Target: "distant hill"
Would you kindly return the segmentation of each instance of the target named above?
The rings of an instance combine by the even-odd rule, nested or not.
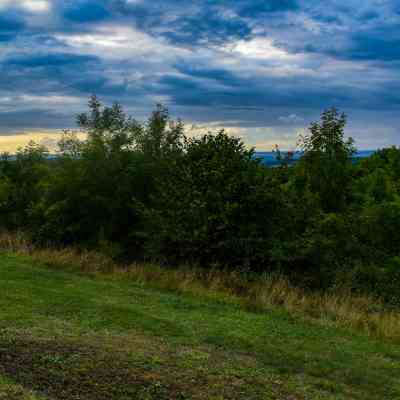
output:
[[[276,157],[276,153],[272,152],[256,152],[254,157],[261,159],[264,164],[270,166],[276,166],[280,164]],[[353,158],[356,160],[369,157],[374,154],[375,150],[364,150],[356,153]],[[291,162],[292,164],[297,162],[301,157],[302,153],[296,152]],[[58,156],[55,154],[49,154],[47,159],[56,159]],[[15,159],[15,155],[11,155],[10,158]],[[282,152],[283,156],[287,152]]]
[[[256,152],[254,157],[261,159],[264,164],[270,166],[275,166],[280,164],[281,163],[277,160],[276,155],[274,152]],[[353,156],[354,160],[363,159],[361,158],[366,158],[374,154],[375,150],[362,150],[364,151],[359,151]],[[298,152],[296,152],[291,162],[292,163],[296,163],[301,157],[302,153]],[[283,152],[283,156],[287,153]]]

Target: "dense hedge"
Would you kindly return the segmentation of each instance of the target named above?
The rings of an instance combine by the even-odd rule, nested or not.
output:
[[[48,157],[47,149],[33,143],[18,152],[14,158],[4,153],[0,160],[0,226],[5,229],[29,231],[36,242],[56,246],[72,245],[98,248],[114,257],[134,260],[153,259],[166,265],[187,263],[210,267],[242,268],[255,272],[280,271],[307,287],[324,288],[346,285],[355,290],[373,291],[393,303],[400,302],[400,150],[393,148],[381,150],[369,158],[354,164],[351,160],[355,150],[352,140],[344,141],[346,118],[334,109],[323,112],[321,121],[311,125],[309,135],[301,139],[302,159],[291,168],[282,156],[281,166],[273,169],[262,165],[240,139],[228,136],[224,131],[187,139],[182,121],[172,121],[166,109],[159,105],[146,123],[140,123],[125,115],[121,106],[103,107],[94,96],[89,102],[89,112],[78,116],[79,127],[88,133],[87,141],[79,141],[73,132],[66,132],[60,142],[60,155],[55,158]]]

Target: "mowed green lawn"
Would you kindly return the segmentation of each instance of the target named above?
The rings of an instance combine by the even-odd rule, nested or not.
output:
[[[0,255],[0,400],[28,399],[33,400],[58,399],[72,400],[157,399],[359,399],[400,399],[400,347],[395,344],[380,342],[365,336],[327,326],[313,325],[278,309],[265,313],[253,313],[234,304],[143,287],[122,278],[94,278],[70,272],[51,270],[31,262],[29,258],[12,255]]]

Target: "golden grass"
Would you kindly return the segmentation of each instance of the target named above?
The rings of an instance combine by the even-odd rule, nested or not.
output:
[[[57,249],[49,248],[35,248],[23,234],[12,234],[2,232],[0,236],[0,249],[28,256],[34,261],[53,268],[70,269],[88,274],[105,275],[112,279],[125,279],[158,288],[190,293],[195,295],[222,299],[238,303],[249,309],[260,311],[266,311],[279,306],[293,314],[302,316],[314,322],[353,329],[374,337],[388,339],[400,342],[400,311],[387,309],[383,303],[374,297],[357,295],[344,291],[320,293],[309,293],[290,284],[283,276],[261,275],[256,280],[250,279],[240,272],[233,271],[205,270],[185,267],[173,269],[165,268],[152,264],[141,264],[121,265],[104,255],[91,251],[82,251],[72,248]]]

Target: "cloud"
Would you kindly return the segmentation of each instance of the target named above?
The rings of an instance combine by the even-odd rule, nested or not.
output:
[[[304,121],[304,118],[301,117],[295,114],[289,114],[291,115],[284,116],[280,116],[278,119],[284,123],[286,124],[293,125],[294,123],[294,125],[305,122]]]
[[[214,44],[220,44],[233,39],[250,37],[251,33],[251,29],[249,25],[240,18],[236,17],[232,18],[226,18],[226,14],[220,12],[214,13],[204,12],[203,14],[199,14],[188,17],[179,18],[174,22],[180,28],[176,30],[166,30],[164,36],[172,42],[176,44],[180,44],[188,46]]]
[[[176,54],[185,55],[188,51],[169,45],[164,39],[157,39],[148,34],[129,26],[123,26],[115,24],[103,24],[87,32],[60,33],[54,36],[59,41],[80,54],[89,54],[105,59],[127,59],[130,57],[148,57],[162,59],[169,59]]]
[[[400,142],[400,135],[396,135],[400,120],[396,113],[400,103],[400,52],[397,44],[400,39],[400,13],[396,0],[339,1],[295,0],[238,0],[231,2],[220,0],[194,0],[184,4],[179,0],[0,0],[0,126],[3,133],[21,130],[73,127],[75,114],[85,108],[87,96],[95,92],[106,102],[121,101],[136,118],[144,119],[156,103],[161,101],[170,107],[173,114],[182,117],[195,125],[224,126],[245,136],[248,143],[264,146],[280,137],[288,143],[299,128],[318,118],[322,109],[334,105],[348,112],[353,123],[348,127],[364,146],[378,142],[363,124],[379,132],[379,143]]]
[[[5,9],[14,8],[18,8],[28,12],[37,13],[41,13],[50,11],[51,7],[51,2],[47,0],[0,0],[0,10]]]

